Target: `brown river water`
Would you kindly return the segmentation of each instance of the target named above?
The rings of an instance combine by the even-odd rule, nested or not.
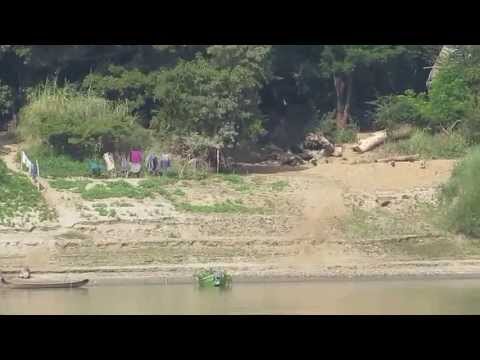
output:
[[[118,285],[90,286],[82,289],[34,290],[11,290],[0,288],[0,315],[15,314],[72,314],[76,315],[159,314],[315,314],[480,314],[480,279],[449,280],[429,280],[395,280],[291,282],[279,283],[234,283],[231,290],[211,289],[199,289],[192,285]]]

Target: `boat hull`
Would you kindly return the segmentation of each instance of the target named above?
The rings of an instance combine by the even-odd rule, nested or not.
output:
[[[229,276],[225,276],[218,280],[213,278],[215,277],[211,276],[205,276],[207,277],[200,278],[198,279],[198,283],[200,287],[218,287],[223,288],[231,286],[231,277]]]
[[[22,283],[13,283],[8,281],[1,277],[1,281],[4,286],[11,289],[55,289],[78,288],[85,285],[90,281],[87,279],[75,282],[61,283],[26,283],[28,282]]]

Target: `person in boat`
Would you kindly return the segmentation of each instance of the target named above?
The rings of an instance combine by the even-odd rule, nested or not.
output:
[[[31,272],[29,268],[27,267],[26,267],[22,269],[19,275],[19,278],[26,279],[30,279],[31,275]]]
[[[224,275],[223,272],[219,271],[215,271],[214,274],[214,286],[220,286],[222,279]]]

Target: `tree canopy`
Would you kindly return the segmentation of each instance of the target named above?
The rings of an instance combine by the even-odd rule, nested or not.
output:
[[[31,45],[0,45],[0,124],[8,121],[28,103],[28,93],[49,79],[61,86],[67,83],[81,93],[103,98],[114,103],[122,103],[141,126],[158,132],[179,134],[194,133],[217,138],[226,144],[234,144],[243,139],[268,139],[274,141],[280,128],[290,135],[300,134],[311,124],[324,120],[327,113],[334,112],[338,128],[352,124],[365,128],[372,126],[370,102],[381,96],[400,94],[409,89],[424,91],[428,73],[425,68],[432,65],[440,47],[427,45],[402,46],[396,45]]]

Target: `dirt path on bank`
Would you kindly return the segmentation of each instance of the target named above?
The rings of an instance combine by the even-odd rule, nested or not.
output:
[[[42,195],[49,207],[56,210],[58,226],[67,228],[80,221],[81,219],[78,212],[75,208],[75,204],[72,202],[64,199],[64,195],[51,188],[46,180],[40,178],[39,181],[42,191]],[[0,147],[2,147],[6,153],[1,158],[9,169],[14,172],[20,172],[21,170],[17,160],[19,149],[19,145],[11,143],[6,140],[7,135],[4,133],[0,135]]]

